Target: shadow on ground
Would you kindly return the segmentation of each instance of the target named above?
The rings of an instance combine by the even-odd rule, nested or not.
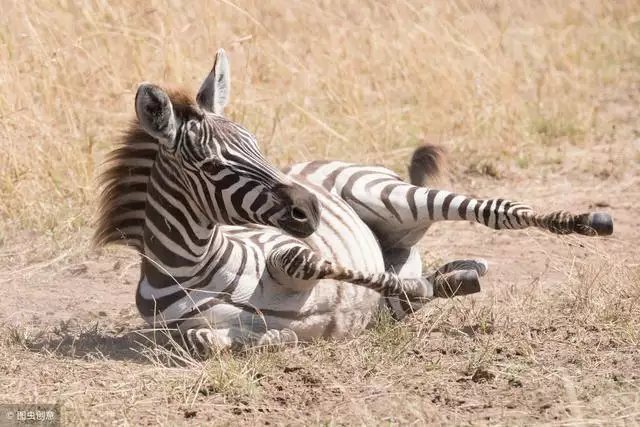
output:
[[[150,332],[137,329],[114,328],[107,328],[96,322],[92,327],[80,326],[73,320],[61,321],[56,327],[19,327],[4,325],[0,327],[5,337],[5,342],[12,343],[32,352],[39,353],[65,358],[87,360],[96,360],[105,359],[119,361],[128,361],[140,363],[151,363],[152,359],[157,359],[157,348],[164,348],[169,350],[176,345],[172,344],[164,332]]]

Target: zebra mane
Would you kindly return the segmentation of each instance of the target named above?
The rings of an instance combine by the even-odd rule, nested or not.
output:
[[[143,246],[143,231],[148,180],[159,148],[157,140],[141,128],[137,119],[133,119],[123,134],[117,147],[107,154],[102,170],[97,179],[98,185],[101,189],[98,201],[98,209],[93,242],[95,246],[103,246],[112,243],[132,246],[140,251]],[[165,91],[169,96],[176,116],[180,117],[201,114],[194,97],[182,89],[169,89]]]

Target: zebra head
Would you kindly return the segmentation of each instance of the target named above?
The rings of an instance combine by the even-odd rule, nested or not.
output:
[[[138,88],[135,101],[135,107],[140,127],[151,136],[158,140],[159,148],[152,174],[152,180],[162,182],[159,186],[187,203],[193,214],[202,218],[210,224],[258,224],[278,227],[296,237],[307,237],[318,228],[320,207],[317,197],[309,191],[286,176],[266,160],[259,150],[255,136],[238,124],[224,117],[223,112],[230,93],[229,66],[223,49],[217,52],[213,68],[202,84],[195,101],[183,94],[170,92],[150,83],[142,83]]]

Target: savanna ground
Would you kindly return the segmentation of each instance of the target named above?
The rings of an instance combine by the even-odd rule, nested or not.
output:
[[[637,219],[640,196],[640,4],[636,1],[384,1],[191,1],[1,1],[0,23],[0,403],[61,403],[66,424],[413,424],[635,424],[640,422],[640,233]],[[103,157],[133,114],[134,91],[140,81],[180,83],[194,90],[209,70],[216,48],[225,47],[232,66],[232,102],[227,114],[256,133],[268,158],[280,166],[316,157],[385,164],[403,173],[412,148],[426,141],[448,149],[447,173],[434,185],[479,197],[498,196],[529,202],[539,209],[606,210],[615,218],[612,238],[559,237],[536,231],[497,232],[468,223],[435,224],[422,244],[427,265],[455,258],[482,257],[491,263],[481,294],[431,304],[406,323],[396,324],[384,319],[368,333],[342,342],[320,342],[283,351],[225,355],[203,363],[146,344],[134,303],[138,258],[126,249],[91,249],[90,240],[96,193],[94,178]]]

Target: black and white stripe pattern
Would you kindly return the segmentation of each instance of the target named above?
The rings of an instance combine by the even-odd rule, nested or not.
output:
[[[234,345],[257,344],[282,344],[324,336],[339,337],[359,332],[369,324],[377,310],[386,306],[400,319],[430,298],[462,295],[479,291],[479,278],[488,270],[483,260],[458,260],[424,276],[420,256],[415,246],[434,221],[469,220],[496,229],[515,229],[535,226],[557,233],[612,234],[612,223],[609,215],[596,213],[575,216],[563,211],[541,216],[526,205],[501,199],[477,200],[460,195],[406,183],[393,172],[381,166],[362,166],[340,162],[316,161],[294,165],[283,173],[265,161],[252,134],[223,116],[229,92],[228,64],[222,49],[218,52],[213,68],[194,101],[181,92],[169,92],[148,83],[140,85],[136,97],[137,120],[124,137],[123,144],[108,157],[108,166],[101,178],[100,216],[95,236],[96,244],[125,243],[136,247],[143,256],[141,277],[135,301],[141,314],[152,326],[175,328],[185,334],[193,349],[205,353]],[[417,149],[410,168],[411,182],[424,185],[424,176],[437,170],[439,151],[431,146]]]

